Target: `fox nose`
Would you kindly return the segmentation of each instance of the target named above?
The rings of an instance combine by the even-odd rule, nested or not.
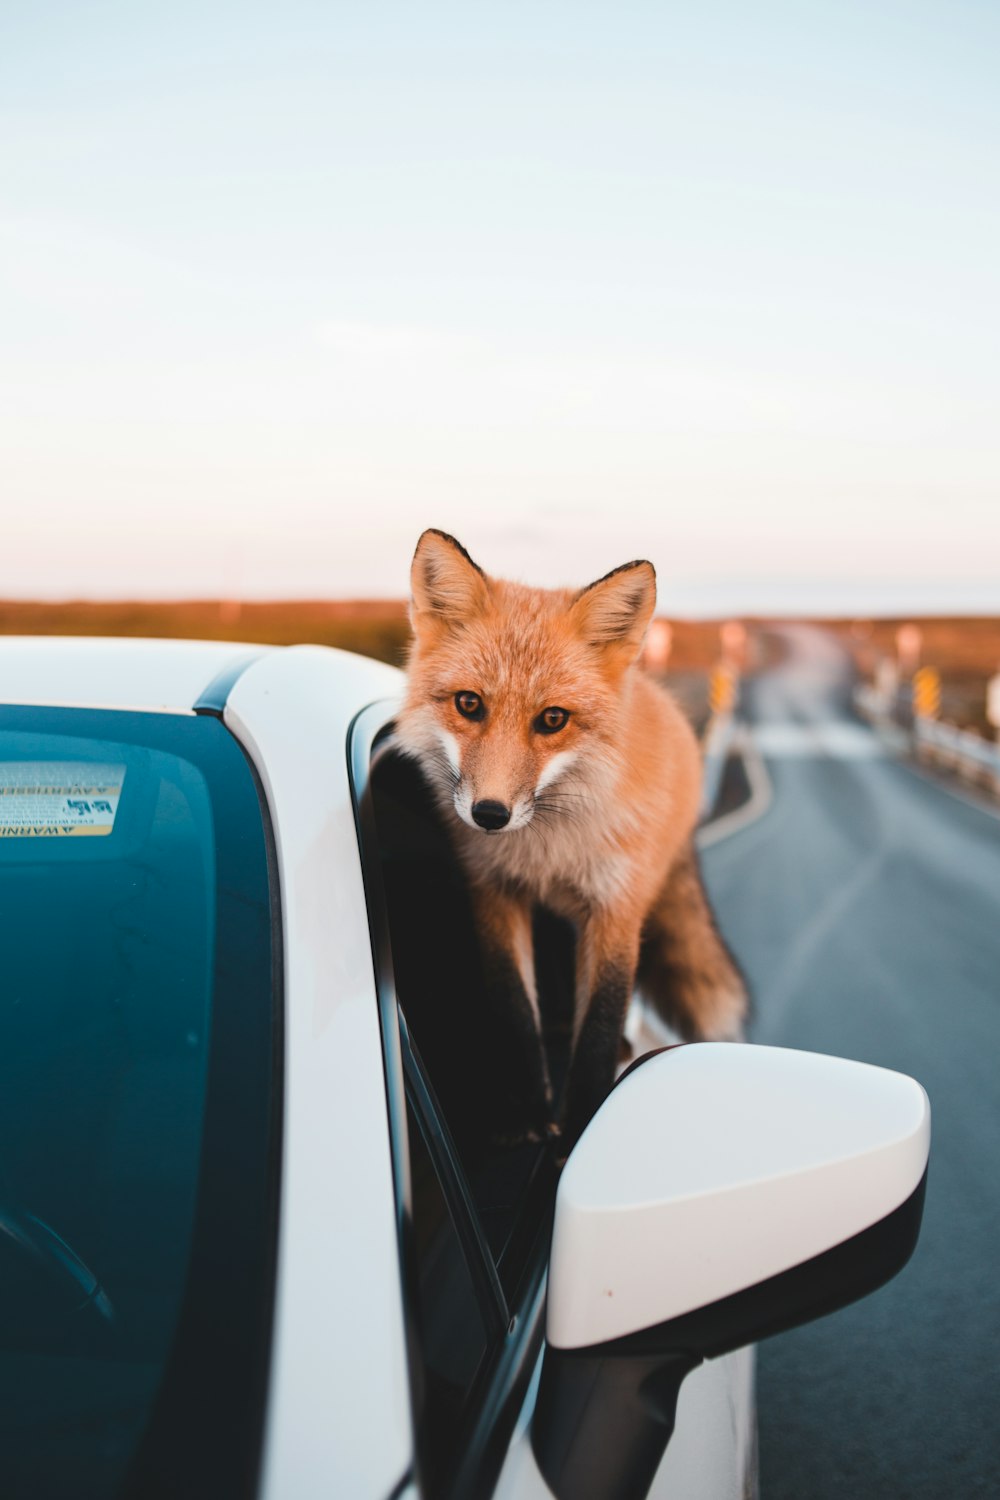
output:
[[[487,831],[498,831],[507,825],[511,816],[510,809],[501,803],[493,800],[482,800],[473,804],[471,811],[475,823]]]

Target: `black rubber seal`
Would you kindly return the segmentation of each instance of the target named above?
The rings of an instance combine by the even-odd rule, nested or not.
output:
[[[250,653],[245,653],[229,664],[213,677],[203,690],[193,706],[193,712],[222,718],[229,695],[236,683],[246,670],[266,653],[262,650],[257,650]]]

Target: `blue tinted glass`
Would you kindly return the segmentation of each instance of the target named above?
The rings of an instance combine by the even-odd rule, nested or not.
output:
[[[180,741],[189,724],[192,755],[125,738],[0,730],[0,903],[4,932],[0,1011],[0,1466],[5,1496],[104,1496],[116,1493],[136,1454],[160,1391],[184,1304],[195,1235],[215,1008],[225,1000],[227,968],[238,985],[239,967],[225,957],[241,940],[218,907],[233,897],[221,881],[217,806],[232,825],[232,777],[241,775],[255,803],[251,774],[221,725],[180,719],[152,739]],[[222,861],[264,859],[259,814],[247,850],[222,849]],[[258,917],[267,951],[266,883]]]

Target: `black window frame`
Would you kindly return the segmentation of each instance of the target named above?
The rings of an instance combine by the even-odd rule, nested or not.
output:
[[[554,1164],[546,1183],[533,1178],[528,1195],[543,1208],[534,1224],[522,1225],[521,1272],[511,1292],[505,1291],[457,1153],[397,997],[370,778],[372,754],[388,735],[396,705],[382,700],[358,712],[348,732],[347,758],[368,912],[380,1022],[394,1183],[416,1453],[414,1477],[421,1488],[421,1414],[416,1405],[422,1385],[422,1357],[416,1317],[417,1291],[406,1105],[408,1097],[419,1120],[460,1239],[468,1271],[475,1286],[490,1342],[472,1389],[454,1467],[438,1500],[484,1500],[495,1488],[542,1345],[549,1248],[556,1181]]]
[[[230,933],[226,985],[221,985],[217,954],[196,1206],[187,1276],[172,1346],[146,1428],[116,1500],[173,1500],[181,1492],[193,1500],[251,1500],[258,1494],[273,1321],[280,1183],[284,1010],[281,905],[276,844],[265,792],[253,761],[216,712],[157,711],[73,706],[0,705],[0,730],[114,741],[167,751],[201,766],[212,756],[213,816],[224,820],[228,840],[217,838],[217,902],[225,904]],[[222,774],[224,758],[247,769],[247,779]],[[256,922],[251,910],[265,902],[266,923]],[[251,833],[251,808],[260,818]]]

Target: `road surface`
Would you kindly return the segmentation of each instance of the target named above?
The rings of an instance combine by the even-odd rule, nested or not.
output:
[[[875,736],[849,714],[849,663],[833,636],[797,625],[779,631],[787,654],[780,664],[747,686],[747,708],[773,784],[773,801],[761,820],[704,852],[704,870],[722,928],[750,980],[756,1003],[752,1040],[844,1055],[908,1072],[923,1082],[933,1105],[933,1140],[923,1232],[913,1260],[893,1283],[849,1309],[760,1345],[761,1500],[965,1500],[972,1496],[1000,1497],[1000,821],[882,755]]]

